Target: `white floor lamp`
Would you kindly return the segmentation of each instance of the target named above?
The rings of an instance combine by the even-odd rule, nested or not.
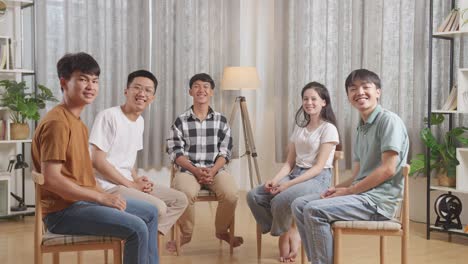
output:
[[[259,172],[259,169],[257,159],[257,154],[250,120],[246,103],[246,98],[243,96],[237,96],[231,114],[229,122],[231,127],[236,116],[237,110],[240,107],[243,132],[246,151],[247,152],[239,157],[247,156],[248,161],[249,175],[251,188],[254,188],[253,176],[252,161],[255,169],[257,184],[261,184],[262,182]],[[221,83],[222,90],[254,90],[258,88],[260,84],[256,68],[254,67],[225,67]]]

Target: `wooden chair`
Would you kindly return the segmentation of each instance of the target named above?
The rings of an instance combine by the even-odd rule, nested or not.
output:
[[[35,206],[36,210],[35,215],[34,244],[34,264],[42,264],[42,255],[45,253],[53,253],[53,264],[59,264],[59,253],[62,252],[78,251],[78,263],[82,264],[82,258],[81,251],[96,250],[105,250],[105,263],[107,264],[107,249],[113,249],[113,263],[118,264],[122,264],[122,240],[118,238],[99,236],[60,235],[51,233],[45,230],[42,219],[42,210],[40,186],[44,184],[44,176],[41,174],[33,171],[32,176],[35,186],[36,195],[35,196]]]
[[[208,189],[202,187],[202,188],[197,195],[195,202],[209,202],[218,201],[215,193]],[[172,239],[176,241],[176,253],[178,256],[181,254],[180,243],[180,231],[178,221],[174,225],[172,231]],[[230,238],[230,254],[233,255],[233,249],[235,226],[235,214],[232,219],[231,223],[228,229]],[[171,164],[171,176],[170,180],[172,187],[172,182],[178,169],[175,164]],[[220,244],[223,242],[220,240]]]
[[[345,159],[344,158],[344,152],[342,151],[335,151],[333,162],[333,185],[337,185],[339,181],[339,160]],[[262,234],[261,226],[257,224],[256,232],[257,236],[257,256],[259,260],[261,257]],[[301,263],[305,263],[305,253],[303,248],[301,245]]]
[[[341,239],[343,234],[360,235],[375,235],[380,236],[380,262],[381,264],[385,263],[385,236],[401,236],[401,263],[406,264],[408,263],[408,258],[407,253],[409,238],[409,197],[408,174],[410,169],[410,165],[405,165],[402,169],[404,180],[404,186],[403,199],[397,214],[397,220],[381,221],[338,221],[332,224],[332,227],[334,231],[334,263],[338,264],[342,263],[341,256],[341,251],[342,243]]]

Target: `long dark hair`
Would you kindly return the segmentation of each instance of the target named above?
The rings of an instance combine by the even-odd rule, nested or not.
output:
[[[310,82],[304,86],[301,92],[301,98],[303,99],[305,91],[309,89],[312,89],[317,92],[317,93],[322,100],[325,100],[326,104],[322,109],[320,114],[320,118],[332,124],[336,127],[336,118],[331,105],[331,101],[329,93],[327,88],[323,84],[316,82]],[[309,116],[304,110],[302,104],[296,113],[295,120],[296,124],[300,127],[305,127],[309,124],[310,120]]]

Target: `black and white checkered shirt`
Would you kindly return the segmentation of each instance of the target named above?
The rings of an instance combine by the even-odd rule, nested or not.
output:
[[[212,167],[218,157],[223,157],[228,161],[230,160],[232,147],[232,142],[231,131],[226,117],[219,113],[214,111],[210,106],[206,119],[201,121],[195,116],[192,107],[177,118],[171,127],[167,144],[167,151],[172,161],[174,161],[180,156],[184,155],[191,161],[194,166],[199,167]],[[187,172],[182,167],[181,172]]]

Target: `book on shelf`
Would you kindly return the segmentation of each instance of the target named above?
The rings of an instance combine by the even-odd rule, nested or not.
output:
[[[455,16],[454,21],[449,31],[457,31],[459,28],[459,18],[460,14],[457,10],[457,12],[455,12]]]
[[[459,10],[457,9],[452,9],[445,19],[443,21],[437,28],[437,32],[445,32],[456,31],[459,27]]]
[[[441,109],[441,110],[446,111],[453,111],[457,109],[457,88],[455,85],[451,90],[449,95],[445,101]]]
[[[6,124],[5,120],[0,120],[0,140],[5,140],[6,138],[5,139],[6,131]]]
[[[437,32],[444,32],[444,31],[447,26],[447,25],[449,22],[454,12],[454,10],[452,10],[446,17],[443,21],[439,26],[437,29]]]
[[[13,58],[15,56],[13,56],[14,54],[12,42],[11,38],[9,38],[8,41],[8,49],[9,59],[7,60],[8,62],[8,67],[6,68],[10,69],[14,69],[14,62]]]
[[[6,69],[7,63],[8,51],[7,44],[3,44],[1,45],[0,62],[0,69]]]

